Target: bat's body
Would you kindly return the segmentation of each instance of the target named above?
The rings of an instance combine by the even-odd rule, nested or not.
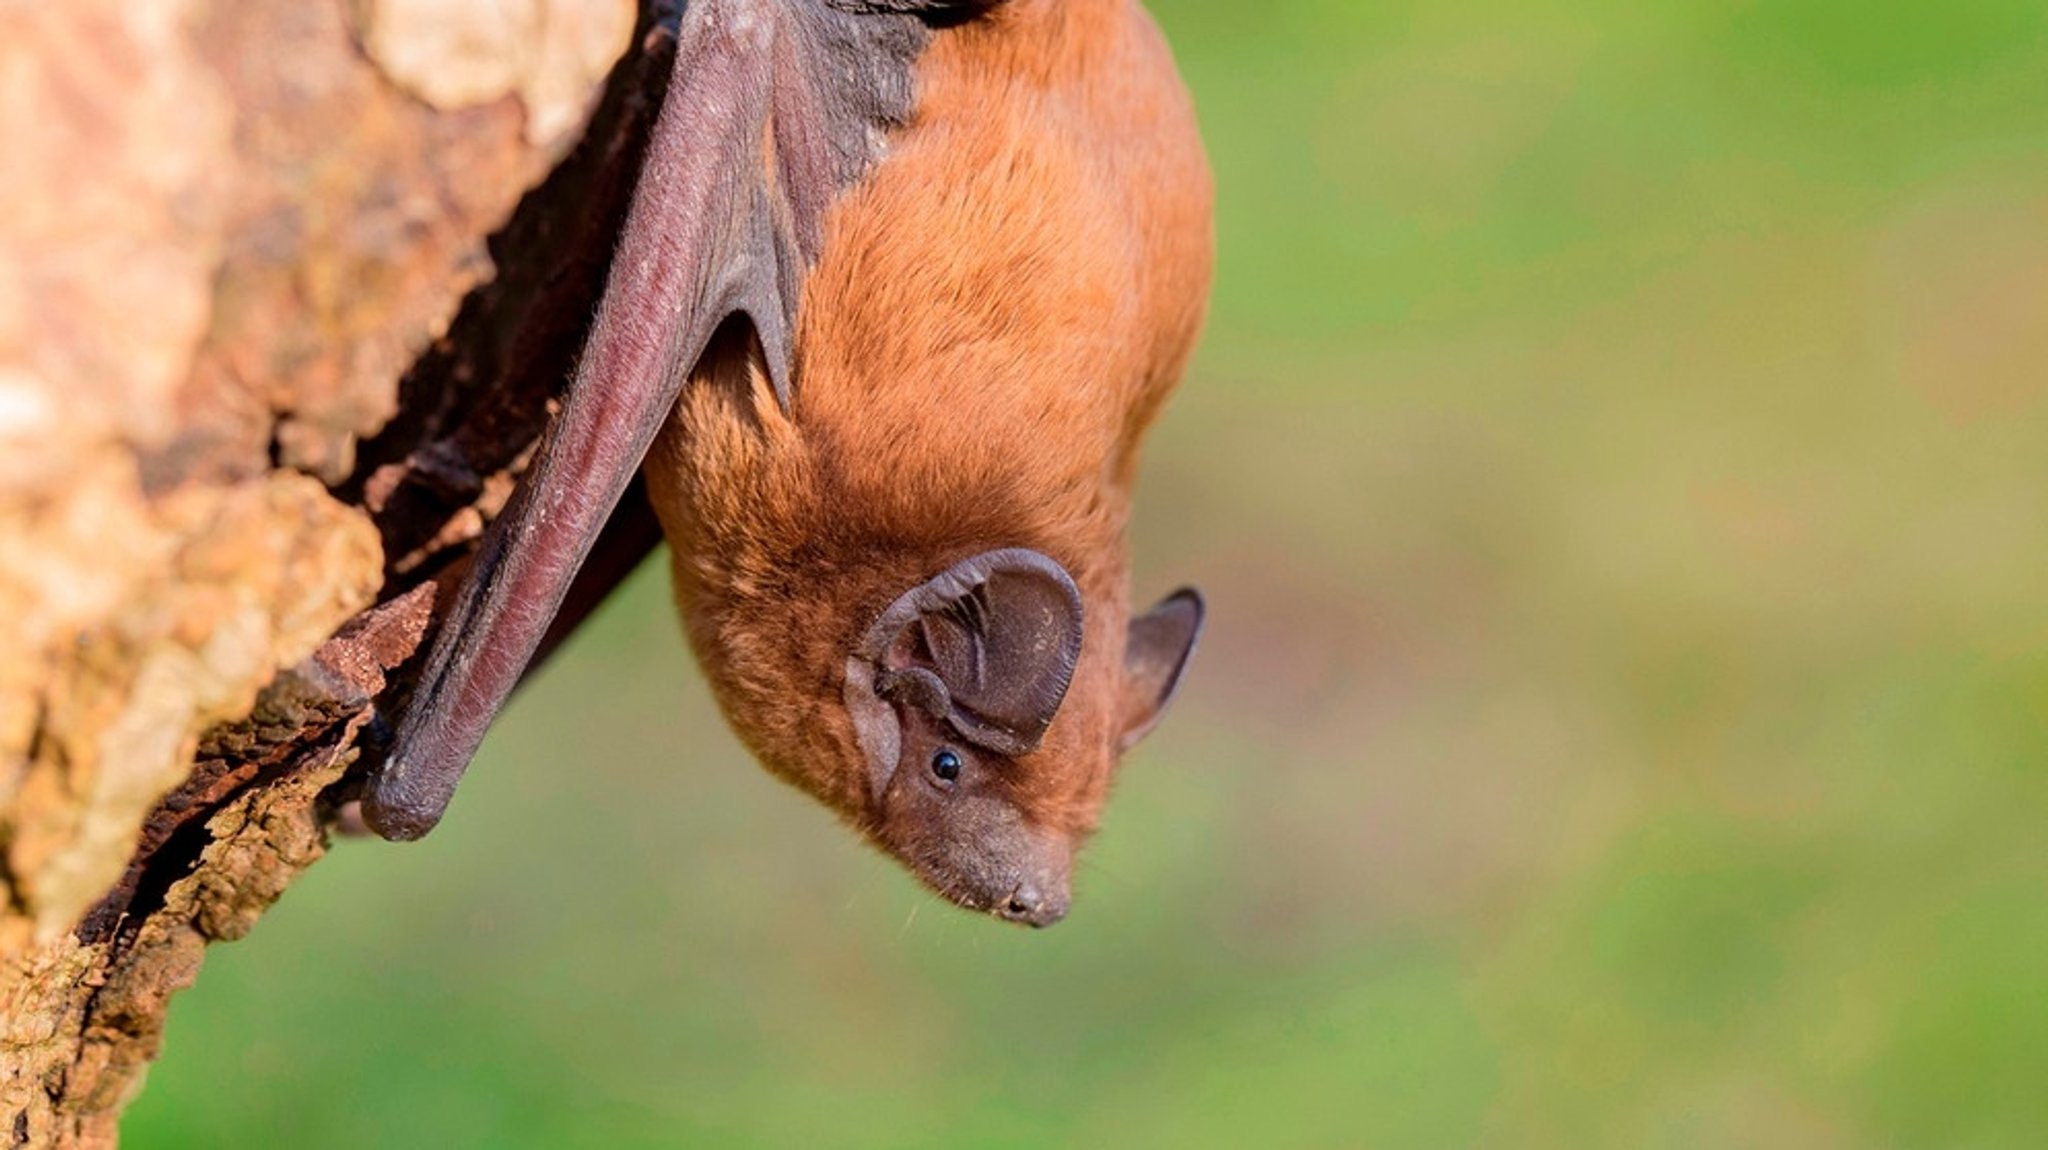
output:
[[[768,768],[827,803],[955,902],[1041,925],[1064,914],[1071,857],[1096,822],[1118,754],[1151,726],[1172,691],[1200,623],[1200,599],[1184,592],[1134,621],[1128,605],[1124,534],[1139,439],[1180,374],[1200,322],[1210,269],[1209,183],[1190,108],[1161,37],[1132,0],[1012,0],[1008,4],[793,0],[697,0],[681,18],[677,70],[603,307],[565,410],[443,633],[390,762],[366,796],[366,815],[392,838],[425,833],[642,453],[651,496],[672,545],[678,598],[691,640],[733,725]]]

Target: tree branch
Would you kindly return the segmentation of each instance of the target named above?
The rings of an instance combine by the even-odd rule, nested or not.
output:
[[[505,501],[581,343],[673,52],[645,20],[628,37],[629,1],[534,0],[529,26],[450,27],[463,13],[447,6],[298,0],[83,2],[0,8],[0,131],[32,177],[0,188],[0,553],[0,925],[0,1140],[37,1145],[106,1145],[157,1046],[169,997],[194,979],[206,943],[239,937],[323,848],[378,733],[404,706],[413,656],[484,523]],[[585,612],[653,545],[644,519],[625,518],[574,601]],[[558,164],[559,139],[588,120],[579,144]]]

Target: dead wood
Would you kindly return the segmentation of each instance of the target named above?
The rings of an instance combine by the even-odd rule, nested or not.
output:
[[[206,944],[239,937],[313,860],[386,723],[403,708],[415,651],[483,524],[508,495],[581,341],[637,164],[637,143],[661,93],[670,45],[623,0],[181,0],[0,3],[0,406],[0,929],[0,1137],[21,1145],[104,1146],[157,1049],[168,999],[195,978]],[[575,605],[587,611],[652,542],[630,530]]]

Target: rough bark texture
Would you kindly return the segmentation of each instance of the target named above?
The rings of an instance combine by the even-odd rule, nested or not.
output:
[[[0,512],[0,1115],[0,1144],[105,1145],[156,1050],[168,998],[194,978],[207,942],[236,938],[314,860],[382,722],[402,707],[411,657],[431,624],[436,598],[514,482],[582,336],[663,75],[665,43],[625,0],[0,0]]]

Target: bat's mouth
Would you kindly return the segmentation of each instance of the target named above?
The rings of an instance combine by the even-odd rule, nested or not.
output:
[[[917,856],[886,845],[932,892],[963,909],[1015,924],[1037,928],[1049,927],[1063,920],[1070,910],[1071,898],[1066,866],[1043,860],[1047,865],[1007,865],[986,855],[966,860],[929,855]]]
[[[967,890],[936,876],[919,873],[926,886],[941,897],[963,909],[1003,921],[1037,929],[1052,926],[1063,920],[1070,909],[1070,897],[1063,883],[1056,887],[1028,882],[1020,883],[1008,893],[992,898],[974,891]]]

